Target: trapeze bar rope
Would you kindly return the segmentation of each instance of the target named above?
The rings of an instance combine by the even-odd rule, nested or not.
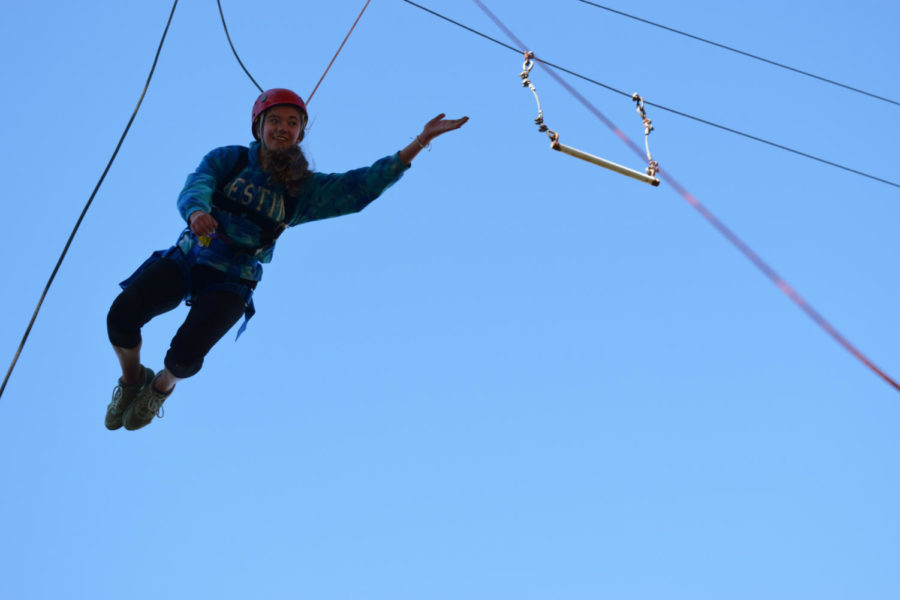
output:
[[[523,87],[529,88],[533,95],[537,104],[538,116],[534,120],[540,131],[547,134],[551,141],[551,148],[569,155],[654,186],[659,186],[660,180],[654,176],[658,171],[658,163],[653,160],[649,147],[649,135],[653,128],[651,120],[647,117],[643,105],[643,99],[639,94],[635,93],[632,98],[637,104],[637,108],[645,128],[645,142],[648,164],[645,174],[599,157],[560,143],[559,134],[546,125],[540,99],[536,89],[530,78],[530,73],[534,65],[534,53],[530,51],[525,51],[523,69],[520,75]]]

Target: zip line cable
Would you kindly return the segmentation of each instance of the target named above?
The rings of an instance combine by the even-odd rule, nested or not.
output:
[[[900,188],[900,183],[885,179],[790,147],[750,134],[662,105],[650,102],[645,100],[645,104],[697,122],[706,125],[810,159],[893,187]],[[452,19],[410,0],[401,0],[407,3],[470,32],[521,55],[523,51]],[[623,91],[536,56],[534,60],[547,66],[631,99],[632,94]]]
[[[836,341],[861,362],[900,393],[900,384],[879,368],[844,337],[817,311],[790,286],[782,277],[720,220],[707,209],[677,181],[662,170],[659,175],[668,183],[746,257],[756,266],[784,293],[817,324]],[[621,138],[623,134],[597,109],[578,93],[550,68],[544,68],[555,80],[572,93]],[[473,0],[501,30],[516,43],[525,48],[525,45],[479,0]],[[630,140],[626,140],[628,144],[638,155],[643,156],[640,148]]]
[[[0,388],[0,398],[5,388],[32,329],[42,305],[81,224],[99,189],[111,167],[136,117],[148,89],[161,53],[161,52],[179,0],[175,0],[173,4],[147,79],[136,106],[102,174],[81,213],[65,245],[61,255],[53,270],[45,287],[6,375]]]
[[[576,0],[585,4],[601,9],[674,33],[714,46],[799,74],[811,78],[889,103],[900,106],[900,102],[865,91],[815,74],[744,51],[679,30],[587,0]]]
[[[239,64],[251,81],[259,91],[261,93],[265,90],[257,83],[243,63],[238,54],[232,42],[227,26],[221,3],[221,0],[217,0],[218,8],[225,34],[233,53]]]

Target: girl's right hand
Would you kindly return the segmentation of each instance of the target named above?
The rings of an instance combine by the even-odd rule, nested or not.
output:
[[[189,222],[191,231],[198,236],[211,236],[216,230],[218,226],[218,222],[209,214],[199,210],[191,214],[189,218]]]

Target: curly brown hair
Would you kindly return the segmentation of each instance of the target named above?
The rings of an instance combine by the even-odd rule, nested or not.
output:
[[[289,196],[294,196],[298,193],[305,181],[311,174],[308,161],[298,144],[285,150],[270,150],[261,145],[259,153],[260,165],[274,183],[281,185]]]

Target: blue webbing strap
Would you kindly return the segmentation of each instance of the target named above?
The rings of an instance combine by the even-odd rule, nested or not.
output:
[[[191,266],[195,263],[200,246],[196,240],[187,256],[177,244],[165,250],[154,251],[149,258],[143,262],[133,274],[119,284],[123,290],[127,287],[152,264],[163,257],[173,260],[178,265],[183,277],[185,286],[185,295],[184,300],[187,306],[191,306],[193,299],[201,294],[216,290],[226,291],[237,294],[245,304],[244,320],[236,335],[236,341],[246,329],[249,321],[257,313],[252,299],[253,289],[241,282],[240,277],[241,267],[239,261],[233,261],[226,275],[226,280],[221,283],[210,284],[192,295],[192,287]],[[179,237],[179,241],[186,235],[191,235],[190,230],[186,228]]]

